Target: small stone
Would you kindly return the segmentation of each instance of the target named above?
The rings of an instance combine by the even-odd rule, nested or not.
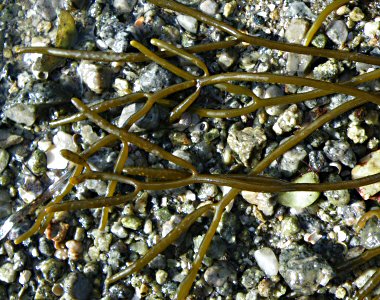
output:
[[[198,20],[190,16],[184,15],[178,15],[177,18],[178,23],[186,30],[192,33],[197,33],[198,27]]]
[[[139,255],[143,255],[148,251],[148,247],[145,241],[137,241],[139,242],[131,243],[130,246],[130,250],[139,254]]]
[[[154,129],[158,127],[160,120],[160,113],[159,109],[155,104],[146,115],[140,119],[133,124],[139,128],[148,129]],[[118,121],[118,127],[122,128],[122,127],[126,126],[127,123],[131,116],[132,116],[137,112],[143,107],[143,103],[133,103],[124,107]]]
[[[317,35],[313,38],[313,39],[311,43],[312,45],[318,48],[324,48],[326,45],[327,41],[327,37],[323,34],[319,34]]]
[[[235,51],[226,51],[228,50],[224,51],[218,56],[218,64],[225,70],[226,70],[233,66],[236,61],[238,57]]]
[[[317,254],[311,251],[304,246],[294,245],[284,250],[283,249],[280,255],[280,267],[279,271],[282,276],[291,289],[298,295],[311,295],[315,293],[320,285],[325,286],[334,275],[334,272],[329,264]]]
[[[241,284],[248,290],[256,286],[259,282],[265,275],[263,271],[262,271],[256,267],[252,267],[245,270],[241,278]],[[251,299],[255,299],[257,298],[253,298]]]
[[[235,1],[231,1],[233,2],[229,2],[225,4],[223,11],[223,16],[227,18],[228,17],[233,13],[236,8],[237,5]]]
[[[137,0],[114,0],[113,3],[114,8],[120,13],[129,13],[133,11],[134,7],[136,4]]]
[[[104,90],[109,88],[111,84],[111,79],[110,72],[104,67],[94,64],[85,62],[81,62],[78,68],[78,72],[83,81],[89,89],[98,94],[101,94]]]
[[[265,247],[254,252],[254,256],[256,261],[259,266],[264,272],[269,277],[277,275],[279,268],[279,264],[276,256],[271,248]]]
[[[380,150],[372,152],[360,160],[360,162],[351,170],[352,179],[358,179],[367,176],[376,174],[380,172]],[[357,189],[359,193],[365,201],[376,195],[380,190],[380,183],[375,183],[373,184],[364,186]]]
[[[39,176],[44,174],[46,172],[47,168],[47,159],[46,154],[42,151],[37,149],[33,152],[31,156],[27,162],[27,164],[30,169],[34,174]]]
[[[282,220],[281,225],[281,234],[286,238],[290,238],[300,231],[299,225],[297,217],[293,216],[287,216]]]
[[[165,271],[160,269],[160,270],[157,271],[155,276],[156,278],[157,283],[161,285],[165,283],[167,279],[168,275],[169,274]]]
[[[331,80],[335,78],[339,75],[340,71],[340,68],[337,62],[330,60],[327,61],[327,62],[320,64],[313,69],[313,75],[315,79],[324,80]]]
[[[119,221],[114,223],[113,224],[111,228],[111,233],[112,233],[118,237],[118,238],[123,239],[127,237],[128,236],[128,232],[125,229],[121,224]]]
[[[8,165],[10,157],[9,153],[5,150],[0,148],[0,174],[5,170]]]
[[[303,75],[309,66],[312,60],[312,56],[308,55],[299,54],[293,53],[288,53],[286,65],[286,69],[287,73],[291,74],[291,75],[296,73],[299,75]]]
[[[301,123],[302,117],[302,113],[298,108],[297,104],[293,104],[288,108],[281,114],[272,128],[274,132],[278,135],[292,131],[293,129]]]
[[[16,280],[17,274],[17,273],[14,269],[14,265],[11,263],[4,263],[0,268],[0,281],[2,281],[6,283],[12,283]]]
[[[166,87],[170,84],[172,76],[167,70],[161,67],[155,63],[152,63],[142,69],[139,79],[142,91],[147,92],[156,92]]]
[[[98,249],[99,250],[103,252],[108,252],[109,250],[110,245],[112,241],[112,234],[103,232],[99,230],[96,229],[92,231],[92,235],[94,236],[94,244]]]
[[[69,259],[76,260],[78,260],[81,254],[82,254],[83,248],[82,242],[74,240],[70,240],[65,243],[65,245],[68,250],[68,255]]]
[[[326,191],[323,193],[329,202],[337,206],[343,206],[348,204],[350,200],[350,195],[348,190],[338,190],[334,191]],[[328,182],[341,182],[342,180],[340,176],[336,174],[329,174],[328,178]]]
[[[294,208],[304,208],[311,205],[313,203],[319,198],[320,192],[300,191],[298,192],[291,192],[279,193],[277,200],[282,205]],[[319,178],[317,174],[313,172],[308,172],[297,178],[293,183],[319,183]]]
[[[214,265],[208,268],[207,269],[204,274],[204,278],[206,282],[210,285],[214,287],[220,287],[224,285],[227,282],[228,278],[232,276],[232,272],[227,263],[223,262],[219,262]]]
[[[242,130],[237,130],[236,128],[232,128],[229,132],[227,140],[228,144],[232,150],[236,153],[243,164],[247,167],[249,167],[256,163],[261,157],[261,151],[266,144],[267,139],[265,133],[263,129],[259,127],[247,127]]]
[[[36,112],[35,107],[36,106],[19,103],[8,108],[4,113],[5,117],[17,123],[24,124],[24,125],[29,126],[33,125],[36,119]]]
[[[280,163],[280,170],[283,175],[287,177],[290,177],[297,173],[297,172],[299,168],[299,164],[304,160],[307,155],[307,153],[305,149],[304,150],[302,146],[296,146],[295,148],[288,151],[284,153]]]
[[[121,219],[122,226],[128,229],[134,230],[138,230],[142,225],[142,221],[138,218],[134,216],[126,216]]]
[[[364,35],[371,38],[376,37],[374,36],[378,35],[380,27],[380,23],[379,21],[375,21],[373,22],[367,22],[364,26]]]
[[[378,219],[376,218],[372,218],[367,221],[367,222],[365,226],[360,232],[360,244],[367,249],[371,249],[378,248],[380,245],[380,234],[378,230],[379,223],[380,223]]]
[[[299,1],[295,1],[295,2],[290,3],[287,11],[286,12],[286,16],[290,18],[305,18],[310,20],[314,20],[316,17],[312,12],[310,8],[303,2]]]
[[[349,14],[350,19],[355,22],[358,22],[364,19],[365,16],[361,9],[358,7],[354,7],[354,8]]]
[[[62,275],[63,267],[64,267],[64,263],[53,258],[51,258],[41,262],[38,267],[38,268],[42,273],[43,276],[47,281],[52,283],[57,281]]]
[[[283,96],[284,96],[284,92],[279,86],[275,85],[271,85],[270,87],[266,89],[264,96],[265,99],[278,97]],[[278,116],[282,113],[283,113],[287,106],[288,105],[276,105],[272,106],[266,106],[265,109],[266,113],[272,116]]]
[[[27,283],[30,280],[32,273],[30,270],[25,270],[21,272],[19,278],[19,283],[23,285]]]
[[[339,161],[343,164],[352,168],[354,168],[354,167],[356,163],[356,158],[354,153],[349,143],[344,141],[340,141],[330,140],[325,143],[323,150],[325,154],[330,160],[335,161],[333,162]]]
[[[202,2],[199,7],[201,11],[209,15],[213,16],[217,13],[218,7],[217,3],[215,1],[211,0],[206,0]]]
[[[78,146],[75,144],[73,136],[65,132],[61,131],[59,131],[53,138],[53,142],[56,147],[60,149],[65,149],[69,150],[73,152],[77,152],[78,150]]]
[[[365,129],[358,125],[350,123],[348,128],[347,129],[347,136],[356,144],[360,144],[365,142],[368,138]]]
[[[326,33],[329,38],[336,44],[339,46],[345,43],[347,39],[348,35],[348,30],[346,25],[344,21],[340,20],[336,20],[332,22],[328,28]]]
[[[71,272],[73,273],[68,273],[67,277],[64,279],[63,286],[65,293],[74,299],[91,299],[91,294],[93,289],[93,285],[91,281],[86,276],[81,273],[75,272]]]
[[[309,24],[306,20],[300,19],[292,19],[289,24],[288,27],[285,32],[285,37],[288,42],[291,43],[301,44],[309,28]]]
[[[273,214],[274,210],[275,202],[272,197],[273,196],[269,193],[260,193],[248,191],[242,191],[241,194],[244,199],[245,200],[249,203],[257,206],[258,209],[263,212],[264,215],[269,216]]]

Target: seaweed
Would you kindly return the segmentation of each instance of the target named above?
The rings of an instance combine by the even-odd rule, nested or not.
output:
[[[154,93],[135,93],[112,99],[90,106],[75,98],[71,101],[79,112],[71,116],[51,122],[52,128],[88,119],[108,134],[80,154],[62,150],[61,154],[76,165],[68,183],[52,201],[39,210],[35,223],[29,230],[14,240],[15,244],[23,242],[38,231],[42,231],[46,228],[56,212],[95,208],[103,208],[99,228],[104,229],[108,221],[109,207],[117,205],[123,205],[141,196],[141,192],[149,190],[168,190],[199,183],[207,183],[219,186],[228,186],[232,188],[220,201],[200,206],[193,212],[185,217],[166,237],[162,239],[143,256],[124,270],[106,279],[107,286],[136,272],[140,272],[149,262],[173,243],[195,223],[204,213],[212,213],[213,217],[187,276],[178,287],[176,299],[185,299],[189,293],[224,212],[226,208],[242,190],[273,193],[291,191],[321,191],[347,189],[352,189],[380,181],[380,173],[359,179],[335,183],[297,184],[274,178],[260,175],[270,164],[309,136],[326,123],[357,107],[370,102],[380,105],[380,98],[377,94],[356,88],[359,84],[380,78],[380,70],[376,70],[341,83],[334,83],[296,76],[290,76],[267,73],[230,72],[217,74],[211,74],[204,62],[194,54],[233,47],[243,42],[252,45],[289,52],[380,65],[380,58],[357,53],[307,47],[321,24],[330,12],[348,1],[343,0],[334,2],[325,9],[307,34],[303,46],[268,40],[246,34],[227,24],[191,8],[170,0],[148,0],[152,3],[160,7],[191,16],[232,36],[230,41],[205,44],[184,49],[180,49],[164,41],[152,39],[150,44],[165,50],[154,52],[136,41],[131,42],[131,46],[137,49],[140,53],[117,53],[62,49],[43,47],[17,48],[16,53],[40,53],[57,57],[105,62],[138,62],[153,61],[184,80]],[[161,147],[129,131],[130,127],[149,112],[155,104],[171,108],[168,124],[175,122],[188,110],[202,117],[215,118],[231,118],[252,113],[264,107],[282,104],[298,103],[336,93],[351,95],[355,98],[327,112],[312,122],[303,126],[263,159],[247,174],[200,174],[194,165],[172,154]],[[207,86],[212,86],[227,93],[248,96],[251,100],[251,104],[238,109],[212,109],[196,106],[201,91]],[[309,92],[262,100],[249,89],[235,82],[260,82],[274,84],[289,84],[315,88]],[[125,167],[125,163],[128,158],[129,143],[174,164],[178,169],[143,167]],[[108,181],[106,196],[78,201],[71,200],[62,202],[65,196],[69,194],[74,186],[88,179],[99,179]],[[111,173],[93,171],[87,159],[101,148],[115,142],[120,142],[120,151]],[[99,114],[133,102],[144,102],[143,107],[130,118],[124,128],[118,128]],[[202,76],[195,76],[168,61],[169,57],[181,57],[202,70]],[[360,258],[341,265],[336,270],[350,270],[380,253],[379,248],[365,252]],[[357,299],[364,299],[380,281],[379,269],[365,286],[357,294]],[[121,195],[115,195],[118,182],[127,185],[131,192]],[[173,95],[184,91],[191,94],[180,102],[167,98]],[[367,219],[378,214],[370,211],[359,222],[359,227],[363,227]],[[29,215],[34,212],[35,208],[28,211]]]

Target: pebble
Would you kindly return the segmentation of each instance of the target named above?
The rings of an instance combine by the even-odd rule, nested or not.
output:
[[[22,124],[29,126],[33,125],[36,120],[36,110],[34,106],[32,105],[28,105],[20,103],[15,105],[14,105],[6,109],[4,113],[5,117],[17,123]]]
[[[126,238],[128,235],[128,233],[123,226],[122,226],[120,221],[117,221],[116,223],[115,221],[111,227],[111,233],[112,233],[119,238],[122,239]]]
[[[289,177],[293,176],[298,171],[299,165],[305,158],[307,155],[307,151],[300,145],[284,153],[279,166],[281,172],[284,176]]]
[[[227,70],[234,65],[238,57],[236,52],[232,51],[224,50],[226,51],[222,51],[218,56],[218,63],[222,68],[223,70]]]
[[[364,35],[371,38],[376,37],[374,36],[378,35],[380,27],[380,21],[372,21],[374,22],[369,22],[365,23],[363,33],[364,31]]]
[[[367,249],[371,249],[378,248],[380,245],[380,233],[378,229],[380,221],[376,218],[372,218],[367,221],[367,222],[365,226],[360,232],[360,244]]]
[[[32,154],[29,159],[28,158],[27,164],[29,168],[34,174],[39,176],[44,174],[46,172],[47,168],[47,159],[46,155],[43,151],[36,149]],[[1,155],[0,157],[0,162],[1,160]],[[1,168],[0,166],[0,170],[1,172]]]
[[[272,85],[268,88],[267,88],[264,94],[264,99],[279,97],[284,96],[284,91],[279,86],[275,85]],[[283,113],[287,106],[288,105],[276,105],[272,106],[266,106],[265,109],[266,113],[272,116],[278,116],[282,113]]]
[[[146,129],[153,129],[157,128],[160,122],[160,111],[159,109],[155,104],[148,113],[142,118],[138,120],[133,124],[139,128]],[[118,127],[122,128],[122,127],[126,126],[127,123],[131,116],[132,116],[142,108],[144,104],[142,103],[133,103],[124,107],[118,121]]]
[[[346,25],[344,21],[340,20],[334,20],[330,25],[327,30],[326,33],[329,38],[336,44],[340,46],[346,42],[348,35],[348,30]]]
[[[224,285],[227,282],[228,278],[232,276],[232,272],[230,268],[226,262],[217,262],[212,266],[206,269],[204,276],[205,281],[210,285],[214,287],[220,287]]]
[[[264,276],[265,275],[263,271],[262,271],[256,267],[250,267],[252,268],[247,268],[242,275],[241,280],[241,284],[248,290],[252,289],[255,285],[256,286],[259,282]],[[252,298],[255,299],[257,298]]]
[[[81,62],[78,68],[78,73],[81,78],[88,88],[97,94],[100,94],[111,86],[111,77],[109,71],[104,67],[94,64],[86,62]]]
[[[63,131],[58,131],[56,135],[53,138],[53,142],[56,147],[60,149],[65,149],[69,150],[73,152],[77,152],[78,150],[78,146],[75,144],[73,136]]]
[[[51,258],[41,262],[38,266],[38,268],[42,273],[43,276],[48,282],[53,283],[55,282],[62,276],[62,272],[64,267],[64,263],[56,259],[52,258]]]
[[[289,24],[286,30],[285,31],[285,39],[290,43],[292,43],[301,44],[309,28],[309,24],[308,21],[301,19],[292,19]]]
[[[2,281],[6,283],[12,283],[16,280],[17,274],[17,273],[14,269],[14,265],[11,263],[4,263],[4,264],[0,266],[0,281]]]
[[[356,158],[354,153],[349,143],[345,141],[328,140],[323,148],[323,150],[326,156],[331,160],[335,162],[339,161],[344,165],[348,166],[353,169],[356,164]]]
[[[285,15],[289,18],[293,19],[294,18],[305,18],[310,20],[314,20],[316,17],[312,12],[308,6],[303,2],[299,1],[295,1],[295,2],[290,3],[288,9],[285,13]]]
[[[295,128],[301,123],[302,119],[302,111],[299,110],[297,105],[296,104],[292,104],[280,115],[275,123],[272,128],[274,132],[278,135],[282,135],[283,134],[291,131]]]
[[[305,296],[314,294],[320,286],[325,286],[334,275],[334,272],[329,264],[317,254],[313,252],[306,247],[302,245],[293,244],[291,247],[282,250],[279,259],[280,265],[279,272],[291,289],[298,295],[305,295]]]
[[[282,205],[294,208],[304,208],[312,204],[319,198],[320,192],[301,191],[297,192],[286,192],[278,194],[277,201]],[[309,172],[302,175],[293,181],[295,183],[319,183],[319,178],[317,174],[313,172]]]
[[[264,247],[254,252],[254,256],[257,263],[261,269],[268,277],[274,276],[278,274],[279,268],[279,264],[276,256],[272,249],[267,247]]]
[[[197,33],[198,27],[198,20],[190,16],[182,15],[178,15],[177,18],[177,20],[181,27],[183,27],[183,28],[191,33]]]
[[[354,7],[354,8],[349,14],[350,19],[355,22],[358,22],[364,19],[365,16],[361,9],[358,7]]]
[[[261,158],[261,151],[266,144],[267,139],[265,133],[263,129],[259,127],[247,127],[239,131],[235,128],[230,129],[227,138],[227,142],[230,147],[238,156],[241,161],[246,167],[250,167],[252,165],[251,161],[253,157],[254,162],[253,163]]]
[[[380,172],[380,150],[378,150],[373,152],[362,158],[358,164],[351,170],[352,179],[356,179],[375,174]],[[368,200],[371,197],[377,194],[380,190],[380,183],[373,183],[375,184],[368,185],[358,188],[358,191],[364,200]]]
[[[338,190],[334,191],[327,191],[323,192],[324,196],[326,197],[329,202],[337,206],[344,206],[348,204],[350,200],[350,194],[348,190]],[[342,180],[340,176],[336,174],[329,174],[328,178],[328,182],[341,182]]]
[[[124,228],[130,229],[133,230],[137,230],[141,228],[142,226],[142,220],[137,217],[133,216],[126,216],[121,219],[121,222]]]
[[[292,75],[296,73],[299,75],[303,75],[304,73],[307,69],[312,61],[312,56],[308,55],[304,55],[292,53],[288,53],[287,57],[286,66],[286,70],[288,74]]]
[[[31,278],[32,272],[29,270],[25,270],[21,272],[20,271],[19,282],[19,283],[23,285],[29,282],[30,278]]]
[[[91,295],[93,287],[93,285],[89,279],[84,275],[81,273],[75,272],[71,272],[73,273],[68,273],[67,277],[64,279],[63,286],[65,293],[75,299],[82,300],[91,299]]]
[[[145,92],[156,92],[168,86],[171,82],[172,75],[165,69],[161,67],[155,63],[152,63],[142,69],[139,80],[141,86],[141,90]]]
[[[272,196],[270,193],[262,193],[247,191],[242,191],[241,194],[244,199],[245,200],[249,203],[253,205],[257,205],[257,208],[261,211],[262,211],[264,215],[269,216],[273,215],[275,203]]]
[[[165,283],[167,279],[168,275],[168,273],[164,270],[161,269],[156,272],[155,276],[157,283],[161,285]]]
[[[215,1],[211,0],[206,0],[200,3],[199,9],[203,12],[209,15],[213,16],[217,13],[218,7],[217,3]]]
[[[114,8],[120,13],[128,13],[132,12],[133,9],[136,4],[137,0],[114,0],[113,3]]]
[[[8,165],[10,157],[9,153],[4,149],[0,148],[0,173],[1,173],[5,170]]]
[[[83,251],[83,247],[82,242],[74,240],[70,240],[66,242],[65,245],[68,249],[68,258],[74,260],[78,260],[81,255]]]

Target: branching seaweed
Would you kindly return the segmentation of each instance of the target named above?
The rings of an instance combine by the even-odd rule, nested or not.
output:
[[[138,62],[153,61],[184,80],[154,93],[134,93],[89,106],[75,98],[71,100],[80,113],[50,123],[55,127],[88,119],[109,134],[79,154],[63,149],[61,153],[64,157],[76,165],[68,183],[52,201],[39,210],[35,223],[28,231],[14,240],[16,244],[23,242],[37,232],[46,228],[56,212],[95,208],[103,208],[99,229],[104,229],[108,221],[109,207],[125,204],[141,196],[141,192],[149,190],[161,190],[174,189],[193,184],[204,183],[233,188],[218,202],[200,206],[182,220],[167,236],[163,238],[143,256],[124,270],[106,279],[107,286],[134,273],[139,272],[154,258],[174,242],[207,212],[213,214],[213,218],[198,250],[191,269],[177,290],[176,299],[185,299],[189,293],[227,205],[231,203],[242,190],[273,193],[291,191],[319,191],[352,189],[380,181],[380,173],[359,179],[333,183],[304,184],[292,183],[283,180],[260,175],[270,164],[309,136],[323,125],[354,108],[370,102],[380,105],[380,98],[377,94],[361,90],[354,86],[380,78],[380,69],[357,76],[348,81],[340,83],[333,83],[302,77],[281,75],[269,73],[255,73],[235,72],[211,74],[202,60],[193,54],[236,46],[242,42],[252,45],[296,53],[380,65],[380,58],[356,53],[307,47],[328,14],[349,1],[343,0],[335,1],[324,10],[307,34],[303,46],[267,40],[246,34],[225,23],[186,6],[170,0],[148,0],[152,3],[160,7],[191,16],[204,23],[230,34],[234,39],[229,41],[207,44],[181,49],[158,39],[151,39],[151,44],[165,51],[153,52],[136,41],[131,41],[131,45],[141,53],[118,53],[60,49],[43,47],[17,48],[16,53],[40,53],[59,57],[107,62],[119,61],[128,62]],[[252,113],[261,108],[276,105],[298,103],[336,93],[351,95],[355,98],[327,112],[309,124],[304,125],[262,160],[247,174],[200,174],[193,164],[172,154],[161,147],[129,131],[130,127],[147,114],[155,104],[171,107],[169,123],[175,122],[188,110],[202,117],[219,118],[231,118]],[[197,100],[205,86],[213,86],[228,93],[250,97],[252,103],[245,107],[232,109],[212,109],[198,105]],[[266,99],[259,98],[249,89],[236,82],[260,82],[270,84],[289,84],[312,87],[314,91]],[[142,149],[174,164],[178,169],[143,167],[125,167],[130,143]],[[62,202],[63,198],[70,193],[74,186],[88,179],[96,179],[108,181],[107,191],[104,197],[78,201],[72,200]],[[87,160],[102,148],[115,142],[120,142],[120,151],[112,173],[94,172]],[[117,127],[98,114],[134,102],[144,102],[142,108],[130,117],[124,128]],[[353,268],[380,254],[380,248],[365,251],[360,257],[345,263],[337,268],[338,273]],[[204,72],[202,76],[195,76],[168,61],[169,57],[180,57],[190,62]],[[358,291],[354,299],[364,299],[380,283],[380,270],[377,270],[365,286]],[[181,102],[170,99],[173,94],[190,90],[194,91]],[[368,218],[380,216],[379,211],[370,211],[358,223],[359,228],[363,228]],[[121,195],[115,194],[118,183],[130,186],[131,192]]]

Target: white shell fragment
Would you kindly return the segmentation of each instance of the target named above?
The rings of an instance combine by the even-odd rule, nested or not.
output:
[[[302,191],[297,192],[288,192],[280,193],[277,199],[280,204],[293,208],[304,208],[309,206],[317,200],[321,192]],[[317,174],[313,172],[308,172],[294,180],[294,183],[319,183],[319,178]]]
[[[271,248],[265,247],[254,252],[254,256],[257,263],[264,273],[269,277],[277,275],[279,270],[279,263],[275,254]]]
[[[375,174],[380,172],[380,149],[369,154],[363,158],[361,160],[352,170],[351,175],[352,175],[352,179],[356,179]],[[368,200],[369,199],[380,191],[380,183],[375,183],[370,185],[369,185],[358,188],[357,190],[364,200]]]

